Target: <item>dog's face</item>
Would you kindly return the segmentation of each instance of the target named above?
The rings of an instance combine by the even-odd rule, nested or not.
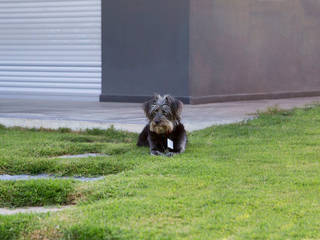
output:
[[[152,99],[143,104],[144,110],[146,115],[149,120],[150,124],[150,131],[154,132],[158,134],[168,134],[172,132],[177,124],[180,120],[183,105],[182,102],[176,99],[169,95],[161,96],[156,94]]]

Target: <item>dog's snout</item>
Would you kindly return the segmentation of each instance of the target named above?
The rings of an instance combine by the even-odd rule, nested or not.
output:
[[[160,119],[156,119],[154,120],[155,124],[159,124],[160,123]]]

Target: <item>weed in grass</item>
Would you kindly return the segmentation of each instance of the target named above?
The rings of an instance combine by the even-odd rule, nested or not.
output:
[[[28,234],[25,236],[23,236],[23,239],[28,240],[56,240],[61,239],[63,238],[63,234],[59,232],[59,229],[55,228],[51,228],[47,229],[35,230],[34,231],[29,234]]]
[[[259,110],[258,110],[256,114],[257,116],[272,115],[276,115],[289,116],[293,114],[293,110],[289,110],[281,109],[276,103],[276,105],[268,107],[267,108],[267,109],[263,111]]]
[[[11,240],[18,239],[22,234],[31,230],[33,226],[34,226],[38,223],[39,219],[39,218],[33,215],[21,215],[5,216],[1,216],[0,214],[0,234],[1,240]]]
[[[48,169],[49,172],[54,172],[61,176],[68,176],[72,175],[79,176],[98,176],[112,174],[116,174],[130,168],[134,167],[134,162],[112,157],[98,157],[94,158],[81,158],[65,159],[57,161],[57,162],[53,169]]]
[[[94,136],[99,135],[103,135],[105,134],[105,130],[96,128],[92,129],[88,129],[87,128],[86,133],[90,135],[96,135]]]
[[[9,181],[4,181],[0,182],[0,207],[11,207],[34,206],[54,205],[59,204],[63,205],[72,203],[72,197],[70,197],[74,195],[75,182],[70,180],[32,180],[28,181],[17,181],[13,182]]]
[[[130,133],[126,131],[121,131],[117,130],[112,126],[106,130],[96,129],[89,129],[86,131],[88,135],[99,136],[101,136],[100,141],[108,142],[121,143],[131,143],[136,141],[137,136],[138,135],[134,133]]]
[[[69,141],[75,143],[86,143],[101,142],[100,139],[102,138],[98,138],[95,136],[62,136],[61,139],[63,141]]]
[[[81,203],[84,204],[104,199],[118,198],[119,199],[124,198],[128,198],[136,196],[137,190],[142,189],[148,187],[144,182],[145,178],[133,178],[122,180],[115,176],[111,176],[105,180],[94,183],[83,184],[79,185],[77,191],[80,197]]]
[[[40,157],[51,157],[64,155],[69,154],[95,153],[100,153],[102,148],[102,145],[98,143],[94,144],[82,143],[74,144],[62,142],[51,143],[47,143],[43,142],[44,143],[39,143],[33,146],[26,150],[26,152],[25,156]]]
[[[69,128],[60,128],[59,127],[58,132],[63,133],[69,133],[73,131]]]
[[[89,240],[87,239],[94,240],[108,240],[112,239],[116,240],[117,239],[121,239],[116,236],[105,226],[98,226],[97,224],[88,222],[88,223],[83,224],[79,225],[79,224],[74,225],[69,228],[65,230],[64,229],[63,239],[68,240]]]

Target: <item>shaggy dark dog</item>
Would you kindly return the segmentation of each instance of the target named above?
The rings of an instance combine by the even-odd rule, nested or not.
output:
[[[176,154],[184,152],[186,147],[187,137],[185,129],[182,123],[180,122],[182,109],[183,105],[182,102],[169,95],[161,96],[156,94],[153,98],[146,102],[143,106],[145,114],[149,121],[139,136],[137,144],[139,146],[149,146],[151,155],[159,155],[172,156]]]

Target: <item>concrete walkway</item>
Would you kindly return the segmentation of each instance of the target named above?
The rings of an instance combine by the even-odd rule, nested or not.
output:
[[[0,124],[4,125],[8,127],[16,126],[32,128],[34,127],[39,128],[39,127],[55,129],[63,127],[70,128],[74,130],[83,130],[89,128],[97,128],[106,129],[113,125],[116,129],[120,129],[135,132],[140,132],[146,123],[146,120],[140,104],[129,103],[110,103],[88,102],[80,102],[22,99],[14,99],[0,98]],[[183,121],[188,131],[199,130],[214,125],[233,123],[248,119],[259,110],[264,110],[268,107],[277,105],[281,108],[288,109],[295,107],[302,107],[305,105],[320,102],[320,97],[313,97],[311,98],[300,98],[269,100],[245,101],[221,103],[198,105],[185,105],[183,112]]]

